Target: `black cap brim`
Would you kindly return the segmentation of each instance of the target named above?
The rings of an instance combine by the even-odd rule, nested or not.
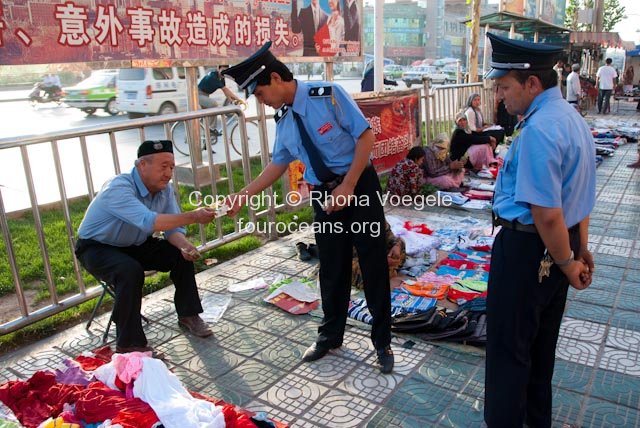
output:
[[[484,79],[494,79],[502,77],[508,74],[511,70],[507,70],[501,69],[492,68],[485,74]]]
[[[276,61],[276,57],[269,50],[272,44],[272,41],[267,41],[259,50],[243,61],[223,71],[222,74],[232,79],[237,83],[240,90],[245,90],[248,96],[254,93],[257,83],[257,79],[269,65]]]

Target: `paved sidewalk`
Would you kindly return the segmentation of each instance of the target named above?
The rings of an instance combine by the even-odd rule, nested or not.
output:
[[[315,363],[305,364],[300,361],[303,352],[314,340],[319,320],[315,315],[293,316],[263,301],[265,290],[236,293],[222,320],[213,326],[215,335],[207,340],[187,335],[179,329],[172,302],[173,289],[169,287],[145,298],[144,313],[152,322],[145,328],[150,343],[166,354],[166,361],[189,389],[253,410],[264,410],[272,417],[299,427],[482,427],[484,363],[483,349],[437,342],[425,343],[407,336],[394,336],[392,345],[396,356],[396,365],[392,375],[381,375],[373,364],[375,358],[367,328],[355,322],[349,322],[343,347]],[[556,374],[553,381],[554,399],[554,427],[640,427],[640,170],[625,168],[638,157],[635,143],[622,146],[597,169],[597,205],[591,217],[590,247],[597,259],[593,285],[583,292],[570,291],[557,352]],[[229,284],[258,276],[270,280],[279,275],[306,277],[313,271],[315,265],[295,259],[294,242],[311,240],[310,235],[297,234],[268,244],[248,254],[200,273],[197,279],[202,292],[224,293]],[[54,368],[63,360],[101,345],[101,330],[109,315],[105,313],[88,333],[82,325],[0,358],[0,382],[16,378],[25,379],[38,370]],[[619,115],[638,121],[640,115],[621,107]],[[421,211],[396,211],[394,213],[420,219]],[[467,212],[448,210],[446,214],[466,216]],[[488,220],[490,215],[484,211],[480,216]],[[439,208],[426,213],[444,212]]]

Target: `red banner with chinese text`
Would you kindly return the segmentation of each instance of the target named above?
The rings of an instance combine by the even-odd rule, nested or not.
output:
[[[0,65],[14,65],[105,61],[170,60],[179,61],[208,60],[227,63],[245,58],[269,40],[273,42],[272,52],[279,57],[331,57],[335,59],[362,56],[361,38],[362,0],[202,0],[197,3],[199,10],[191,0],[72,0],[68,1],[42,0],[2,0],[0,4]]]
[[[417,93],[402,96],[392,95],[369,99],[364,98],[355,100],[367,119],[376,138],[372,153],[372,162],[378,174],[388,171],[394,167],[396,163],[405,158],[410,148],[419,143],[420,130],[419,97]]]
[[[376,139],[371,156],[373,166],[378,174],[389,171],[401,160],[405,158],[410,148],[420,143],[420,128],[419,91],[408,94],[400,94],[396,93],[386,96],[371,98],[357,98],[356,102],[365,116],[373,131]],[[303,178],[305,166],[301,161],[297,160],[289,164],[288,169],[289,187],[291,191],[298,193],[301,200],[309,196],[309,185]],[[299,202],[295,200],[291,202]]]

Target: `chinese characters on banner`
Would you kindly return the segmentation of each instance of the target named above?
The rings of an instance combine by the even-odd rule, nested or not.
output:
[[[0,5],[0,65],[12,65],[119,60],[152,60],[241,59],[252,53],[270,39],[273,43],[273,52],[279,57],[361,57],[361,36],[362,0],[203,0],[196,2],[184,0],[73,0],[69,1],[25,0],[1,0]]]
[[[421,123],[419,113],[419,98],[417,93],[413,94],[400,96],[396,95],[370,99],[361,99],[355,100],[367,119],[376,138],[372,153],[372,163],[378,173],[389,171],[401,160],[405,158],[410,148],[420,143],[419,139]]]
[[[358,105],[368,121],[376,139],[371,156],[373,166],[378,174],[391,170],[399,161],[405,158],[411,147],[420,143],[420,127],[419,92],[406,95],[392,95],[383,97],[355,99]],[[305,165],[297,160],[289,164],[288,173],[290,190],[298,192],[303,199],[309,196],[309,185],[303,178]]]

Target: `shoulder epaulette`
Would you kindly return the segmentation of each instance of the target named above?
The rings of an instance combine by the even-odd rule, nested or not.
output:
[[[290,107],[286,105],[284,105],[274,113],[274,119],[276,123],[283,117],[285,116],[288,111]]]
[[[318,87],[314,87],[310,88],[309,92],[309,96],[312,97],[322,97],[331,96],[332,94],[332,86],[322,86]]]

